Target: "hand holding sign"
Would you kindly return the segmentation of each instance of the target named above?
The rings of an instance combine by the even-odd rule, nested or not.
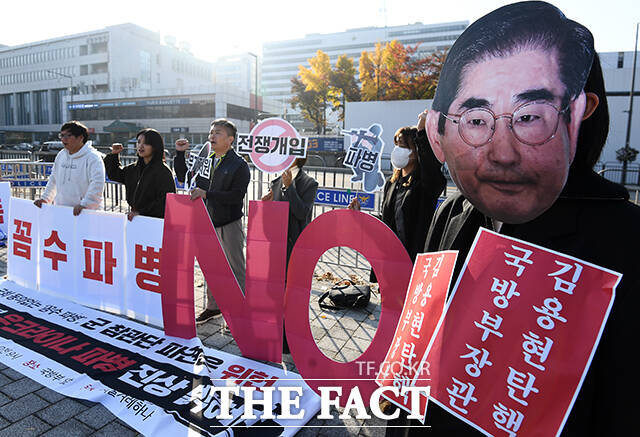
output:
[[[111,146],[111,153],[116,154],[118,154],[123,151],[124,148],[122,144],[120,143],[113,143]]]
[[[290,169],[288,169],[283,172],[282,177],[282,185],[284,189],[288,188],[291,184],[293,179],[292,178],[292,174]]]

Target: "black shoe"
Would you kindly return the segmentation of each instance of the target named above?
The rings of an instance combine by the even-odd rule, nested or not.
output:
[[[212,319],[221,313],[222,312],[218,309],[207,309],[201,313],[196,319],[196,324],[202,324]]]

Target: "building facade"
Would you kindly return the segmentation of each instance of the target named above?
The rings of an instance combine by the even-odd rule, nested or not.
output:
[[[158,34],[133,24],[122,24],[94,31],[10,47],[0,47],[0,130],[3,134],[2,142],[34,142],[50,140],[58,131],[61,123],[76,116],[81,119],[84,108],[77,106],[87,101],[127,101],[144,94],[148,100],[169,95],[182,95],[185,91],[192,95],[194,89],[202,88],[204,94],[210,93],[214,84],[212,64],[195,58],[184,44],[177,46],[170,40],[163,45]]]
[[[396,40],[406,45],[420,44],[417,55],[422,55],[436,51],[448,49],[468,25],[468,21],[428,24],[417,23],[408,25],[381,28],[373,27],[354,29],[343,32],[328,34],[311,34],[299,39],[265,43],[263,47],[262,82],[264,96],[279,101],[283,104],[288,102],[292,96],[291,91],[291,78],[297,75],[299,65],[309,66],[308,59],[316,55],[317,50],[321,50],[328,54],[332,65],[340,55],[345,54],[355,60],[356,67],[362,51],[373,51],[377,42],[383,43]]]
[[[629,146],[640,151],[640,59],[638,59],[634,86],[632,119],[629,120],[629,109],[634,56],[633,50],[625,52],[607,52],[599,53],[604,77],[610,116],[610,126],[609,135],[604,149],[600,157],[600,162],[604,164],[617,163],[616,156],[616,151],[625,146],[628,126],[629,126]],[[634,164],[640,163],[640,156]]]

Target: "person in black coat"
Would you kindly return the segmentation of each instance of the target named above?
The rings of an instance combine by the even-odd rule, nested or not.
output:
[[[312,220],[313,207],[318,187],[318,182],[306,173],[302,168],[306,162],[306,158],[297,158],[289,169],[285,170],[282,175],[272,181],[269,193],[262,198],[263,201],[284,201],[289,203],[288,235],[287,240],[287,262],[289,259],[294,245],[302,231]]]
[[[176,192],[175,184],[172,172],[164,163],[164,143],[161,135],[155,129],[144,129],[136,134],[138,159],[135,164],[131,164],[123,167],[119,159],[119,154],[123,149],[123,145],[115,142],[112,146],[112,152],[104,157],[104,161],[107,177],[113,181],[123,183],[126,189],[126,198],[130,208],[127,219],[132,220],[134,216],[141,215],[159,218],[164,218],[166,194]]]
[[[459,250],[453,283],[459,274],[479,228],[484,227],[622,273],[611,310],[594,355],[561,434],[565,436],[626,436],[637,428],[635,417],[635,394],[638,388],[635,363],[629,358],[630,348],[629,338],[637,331],[637,309],[640,305],[640,262],[636,251],[640,243],[640,207],[629,202],[627,189],[599,176],[593,169],[607,137],[609,121],[603,76],[590,32],[582,26],[565,18],[554,6],[540,2],[528,2],[503,7],[472,24],[449,52],[447,61],[464,76],[458,83],[448,83],[443,94],[449,89],[454,97],[438,102],[438,90],[433,104],[437,112],[428,115],[427,130],[439,158],[445,158],[461,192],[446,200],[437,212],[427,238],[425,251]],[[474,138],[465,138],[451,118],[465,115],[442,116],[452,107],[457,109],[458,92],[463,100],[471,93],[488,101],[501,112],[514,104],[513,95],[524,97],[535,88],[539,100],[544,89],[537,86],[542,82],[558,88],[557,104],[563,94],[568,104],[555,127],[536,141],[513,128],[497,127],[491,140],[479,145]],[[429,406],[426,422],[429,435],[483,435],[435,404]],[[425,433],[418,422],[410,422],[404,416],[387,429],[387,436],[417,436]],[[558,62],[573,67],[572,73],[585,71],[585,76],[559,74]],[[583,51],[576,51],[562,38],[580,38]],[[555,192],[544,186],[554,180],[566,181]],[[484,44],[497,43],[487,54],[476,45],[481,40]],[[445,63],[440,84],[452,81]],[[540,166],[544,159],[554,159],[554,164],[541,171]],[[475,142],[462,154],[461,140]],[[479,177],[474,184],[471,178],[490,173],[496,176],[490,179]],[[495,191],[493,198],[481,196],[489,187]],[[475,167],[462,161],[468,157],[475,157]],[[526,122],[532,119],[512,115],[512,120]],[[534,38],[543,25],[545,39]],[[532,201],[529,191],[538,191],[538,201]],[[557,41],[550,38],[556,33],[561,35]],[[508,194],[517,190],[521,192],[516,197]],[[538,178],[532,176],[532,169],[537,169]],[[466,102],[468,108],[474,108],[473,101]],[[546,41],[563,42],[556,46]],[[549,61],[547,70],[540,66]],[[465,53],[473,58],[463,60]],[[497,13],[500,19],[489,18]]]
[[[243,250],[246,240],[242,223],[244,199],[250,179],[250,171],[246,161],[235,152],[232,147],[237,134],[237,129],[233,123],[225,119],[216,119],[211,124],[209,135],[209,144],[205,144],[198,154],[193,153],[189,156],[191,165],[188,170],[184,152],[189,148],[189,142],[185,139],[176,140],[176,156],[174,160],[174,166],[178,180],[189,185],[191,201],[203,199],[224,252],[241,289],[244,291],[245,283],[246,260]],[[211,293],[208,285],[206,285],[207,299],[207,307],[196,319],[197,324],[204,323],[220,314],[220,310]]]

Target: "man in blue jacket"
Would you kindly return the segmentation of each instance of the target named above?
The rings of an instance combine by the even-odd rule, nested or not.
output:
[[[189,147],[188,140],[183,139],[176,141],[177,156],[174,161],[174,166],[178,180],[182,182],[188,176],[186,183],[194,182],[190,192],[191,200],[203,199],[223,249],[238,283],[243,291],[245,282],[245,258],[243,252],[245,237],[242,222],[244,198],[250,178],[250,173],[247,163],[231,148],[237,133],[236,125],[225,119],[217,119],[212,122],[209,134],[212,152],[207,156],[200,156],[192,169],[188,172],[184,153]],[[221,313],[207,285],[207,307],[196,319],[196,323],[202,324]]]

